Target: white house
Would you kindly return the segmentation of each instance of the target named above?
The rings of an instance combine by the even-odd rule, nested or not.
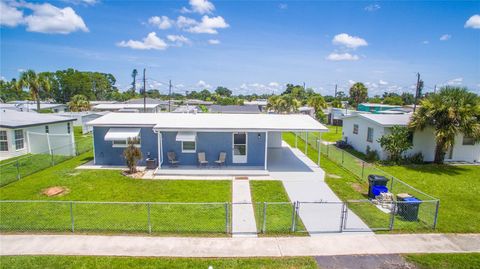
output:
[[[72,123],[75,119],[66,118],[49,114],[27,113],[10,110],[0,110],[0,160],[18,156],[29,153],[43,153],[47,154],[52,152],[59,155],[71,155],[75,154],[75,149],[73,127]]]
[[[76,120],[73,123],[74,126],[82,126],[82,133],[85,134],[91,132],[93,128],[92,127],[87,125],[87,121],[88,122],[109,113],[108,111],[100,112],[95,112],[88,111],[84,112],[70,112],[58,113],[58,115]]]
[[[407,126],[412,115],[411,113],[408,114],[356,114],[343,118],[343,139],[356,150],[366,154],[367,146],[372,150],[377,150],[380,159],[384,160],[388,158],[388,153],[382,149],[378,141],[382,136],[391,132],[391,127],[396,125],[403,126]],[[452,161],[467,162],[471,163],[480,162],[480,143],[474,143],[473,139],[460,133],[456,135],[454,145],[447,153],[445,157],[445,161]],[[421,152],[426,162],[431,162],[434,160],[436,143],[432,127],[421,131],[415,131],[412,136],[413,147],[404,154],[407,156]]]
[[[139,104],[133,104],[117,103],[113,103],[111,104],[99,104],[92,107],[93,112],[94,111],[100,111],[121,112],[139,112],[156,113],[161,111],[160,104],[146,104],[145,107],[143,103]]]
[[[14,102],[4,103],[0,104],[0,109],[5,110],[13,110],[23,112],[36,112],[37,108],[37,103],[33,101],[12,101]],[[68,110],[68,108],[66,104],[58,104],[41,102],[40,107],[41,110],[49,110],[54,113],[60,113],[64,112]]]

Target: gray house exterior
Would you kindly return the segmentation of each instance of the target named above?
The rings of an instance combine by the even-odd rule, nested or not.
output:
[[[143,159],[138,163],[143,166],[147,157],[156,159],[158,168],[169,167],[167,152],[175,152],[180,166],[184,165],[189,166],[198,165],[198,152],[205,152],[206,159],[212,164],[219,158],[220,152],[226,152],[226,166],[245,166],[267,168],[267,158],[269,148],[280,148],[282,143],[282,131],[324,132],[328,129],[307,115],[231,114],[195,114],[161,113],[156,114],[144,113],[110,113],[88,123],[93,126],[94,146],[94,165],[125,165],[123,154],[128,138],[135,137],[140,139],[139,147],[142,151]]]

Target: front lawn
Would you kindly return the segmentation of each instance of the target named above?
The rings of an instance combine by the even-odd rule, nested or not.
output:
[[[266,218],[265,233],[268,235],[282,235],[292,234],[291,230],[292,224],[292,215],[294,208],[285,190],[281,181],[268,181],[252,180],[250,184],[252,198],[252,202],[254,203],[255,216],[257,225],[257,230],[261,233],[264,221],[264,209],[265,205],[264,202],[268,202],[266,210]],[[301,231],[295,234],[305,234],[305,229],[299,217],[296,217],[296,231]]]
[[[419,269],[475,269],[480,268],[480,253],[459,253],[457,254],[449,253],[447,254],[414,254],[404,255],[407,261],[414,263]]]
[[[158,202],[197,203],[220,202],[216,204],[164,204],[154,203],[122,204],[116,203],[104,204],[82,203],[51,203],[14,203],[6,202],[0,203],[0,230],[7,231],[58,231],[62,232],[71,231],[73,222],[75,231],[84,232],[126,232],[141,233],[150,231],[154,233],[197,233],[201,232],[224,233],[226,215],[225,202],[231,202],[231,181],[144,180],[123,176],[119,170],[75,170],[77,166],[92,159],[92,153],[88,152],[57,165],[26,177],[16,182],[0,188],[0,196],[2,200],[98,201],[119,202]],[[43,189],[58,186],[68,189],[65,195],[49,197],[42,194]]]
[[[342,126],[337,126],[329,125],[327,126],[329,130],[327,133],[322,133],[321,135],[321,139],[324,141],[331,142],[335,142],[341,140],[342,140]]]
[[[80,269],[87,268],[91,269],[110,268],[142,268],[146,269],[167,268],[172,269],[203,268],[207,269],[210,265],[214,268],[232,268],[247,269],[252,268],[275,269],[317,269],[316,261],[311,257],[273,258],[168,258],[130,257],[105,257],[83,256],[1,256],[0,268],[28,268],[32,269],[57,268]]]

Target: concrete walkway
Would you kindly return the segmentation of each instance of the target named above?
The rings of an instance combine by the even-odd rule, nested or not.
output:
[[[342,208],[342,202],[329,187],[324,181],[325,173],[320,167],[298,149],[289,147],[284,141],[282,149],[270,149],[269,162],[268,168],[270,172],[270,176],[282,181],[288,195],[291,201],[297,201],[301,202],[299,206],[299,214],[308,232],[312,235],[333,232],[340,232]],[[368,226],[357,216],[349,210],[348,213],[348,222],[349,232],[354,231],[359,231],[370,232]],[[326,202],[324,203],[310,203],[312,202]]]
[[[204,238],[113,236],[61,235],[0,235],[0,255],[88,255],[129,256],[158,256],[181,257],[250,257],[269,256],[273,257],[290,256],[321,256],[367,254],[425,253],[474,252],[480,252],[480,234],[403,234],[381,235],[352,233],[348,236],[337,234],[325,234],[321,236],[311,237],[255,238]]]
[[[257,232],[256,223],[255,219],[253,206],[251,203],[251,198],[250,185],[248,180],[233,180],[232,189],[233,187],[232,194],[232,237],[257,237]]]

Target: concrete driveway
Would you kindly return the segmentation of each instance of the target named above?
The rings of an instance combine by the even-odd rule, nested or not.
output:
[[[325,173],[321,168],[298,149],[292,148],[284,142],[281,148],[273,149],[269,149],[268,164],[268,168],[271,177],[282,181],[291,201],[299,201],[299,214],[308,232],[312,235],[336,232],[340,232],[342,211],[342,202],[329,187],[324,181]],[[349,210],[348,213],[348,223],[349,231],[366,232],[371,232],[367,225],[356,215]]]

